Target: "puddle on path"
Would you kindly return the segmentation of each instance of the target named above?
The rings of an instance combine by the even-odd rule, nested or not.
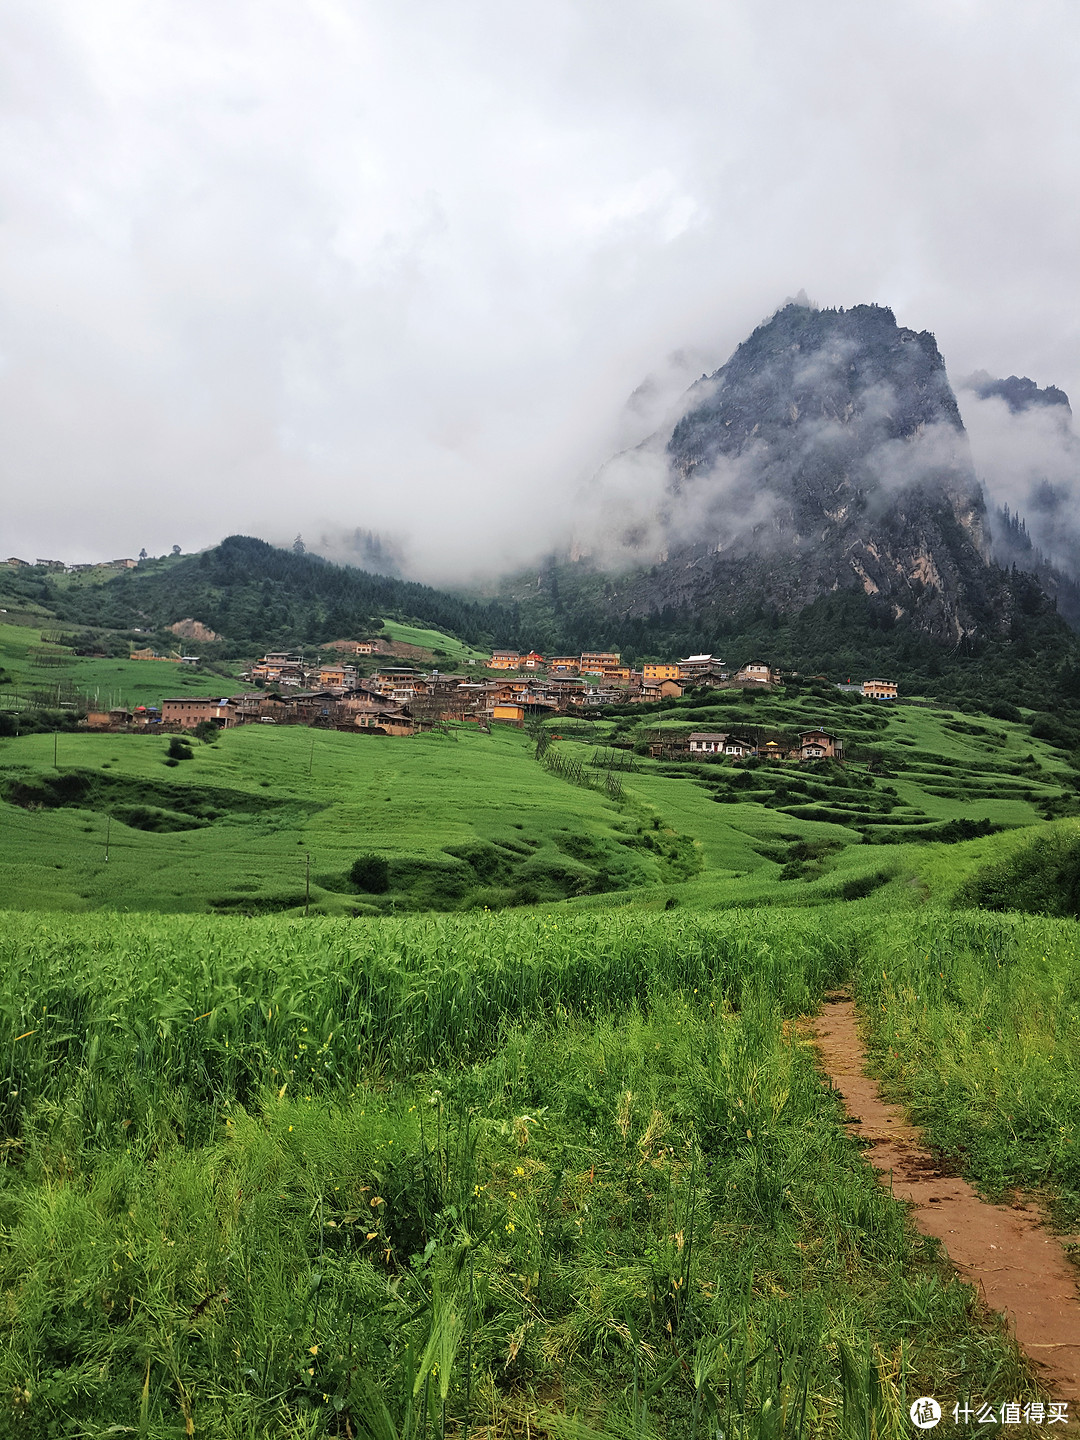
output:
[[[870,1143],[864,1152],[898,1199],[912,1203],[913,1220],[922,1232],[940,1238],[960,1275],[979,1287],[988,1305],[1006,1314],[1019,1344],[1034,1362],[1053,1397],[1068,1401],[1074,1415],[1080,1405],[1080,1278],[1064,1252],[1061,1242],[1043,1226],[1035,1205],[997,1206],[982,1200],[965,1180],[941,1172],[919,1129],[909,1123],[903,1107],[881,1100],[876,1082],[864,1073],[866,1057],[857,1029],[855,1003],[845,995],[829,996],[812,1028],[823,1068],[844,1100],[853,1134]]]

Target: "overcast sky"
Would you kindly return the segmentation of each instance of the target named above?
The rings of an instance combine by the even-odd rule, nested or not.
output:
[[[6,0],[0,11],[0,553],[81,560],[205,546],[237,530],[280,542],[373,528],[405,542],[413,574],[443,580],[521,560],[566,534],[578,486],[650,416],[625,412],[626,397],[651,373],[659,400],[724,359],[755,324],[802,287],[821,305],[890,304],[901,324],[934,331],[954,379],[976,368],[1058,384],[1079,399],[1080,5],[1032,0],[547,0],[59,0]]]

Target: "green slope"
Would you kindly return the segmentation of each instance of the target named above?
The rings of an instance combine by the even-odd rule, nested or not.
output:
[[[883,774],[871,776],[857,758],[845,766],[661,762],[637,755],[633,771],[615,771],[622,790],[605,790],[605,771],[588,763],[607,746],[562,738],[550,752],[583,762],[584,785],[572,784],[533,759],[533,739],[508,726],[485,735],[469,725],[403,739],[254,725],[223,733],[212,746],[195,742],[191,759],[169,763],[166,736],[42,733],[0,740],[0,886],[10,904],[71,909],[235,910],[244,913],[301,908],[358,914],[563,901],[582,905],[611,892],[718,906],[751,903],[805,904],[887,888],[905,901],[963,877],[988,851],[984,840],[943,844],[985,827],[1032,833],[1044,814],[1077,809],[1071,757],[1032,736],[1026,723],[976,722],[954,711],[840,705],[835,723],[856,756],[867,738]],[[582,732],[616,740],[715,723],[731,724],[751,710],[763,729],[817,715],[823,704],[816,698],[666,709],[660,716],[616,716]],[[370,852],[390,861],[390,885],[382,894],[360,890],[347,878],[353,860]]]

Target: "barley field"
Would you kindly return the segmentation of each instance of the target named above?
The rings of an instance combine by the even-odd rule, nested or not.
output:
[[[362,920],[6,913],[0,924],[0,1011],[7,1040],[0,1103],[4,1421],[18,1435],[411,1436],[542,1434],[644,1436],[907,1435],[910,1394],[1033,1396],[1037,1388],[1012,1344],[865,1166],[798,1023],[836,985],[853,983],[872,1011],[879,1055],[923,988],[932,958],[954,1004],[992,970],[1063,995],[1074,922],[959,912],[897,914],[884,936],[877,911],[838,904],[813,910],[516,912]],[[1071,1173],[1053,1134],[1063,1114],[1052,1107],[1025,1120],[1045,1160],[1039,1178],[1067,1191]],[[932,1070],[949,1046],[981,1047],[943,1022],[925,1030],[915,1077]],[[1041,1057],[1066,1093],[1075,1053],[1064,1018],[1057,1050]],[[949,1092],[961,1134],[972,1089]],[[996,1124],[1003,1094],[980,1113]]]

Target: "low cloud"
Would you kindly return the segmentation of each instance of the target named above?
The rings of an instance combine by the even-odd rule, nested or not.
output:
[[[1080,443],[1073,429],[1071,413],[1066,405],[1034,405],[1016,412],[999,395],[983,399],[972,389],[960,388],[958,397],[964,422],[969,435],[977,474],[985,487],[992,513],[1005,507],[1023,519],[1033,545],[1052,564],[1073,577],[1080,577]],[[997,540],[1003,544],[1009,540],[998,525]]]

